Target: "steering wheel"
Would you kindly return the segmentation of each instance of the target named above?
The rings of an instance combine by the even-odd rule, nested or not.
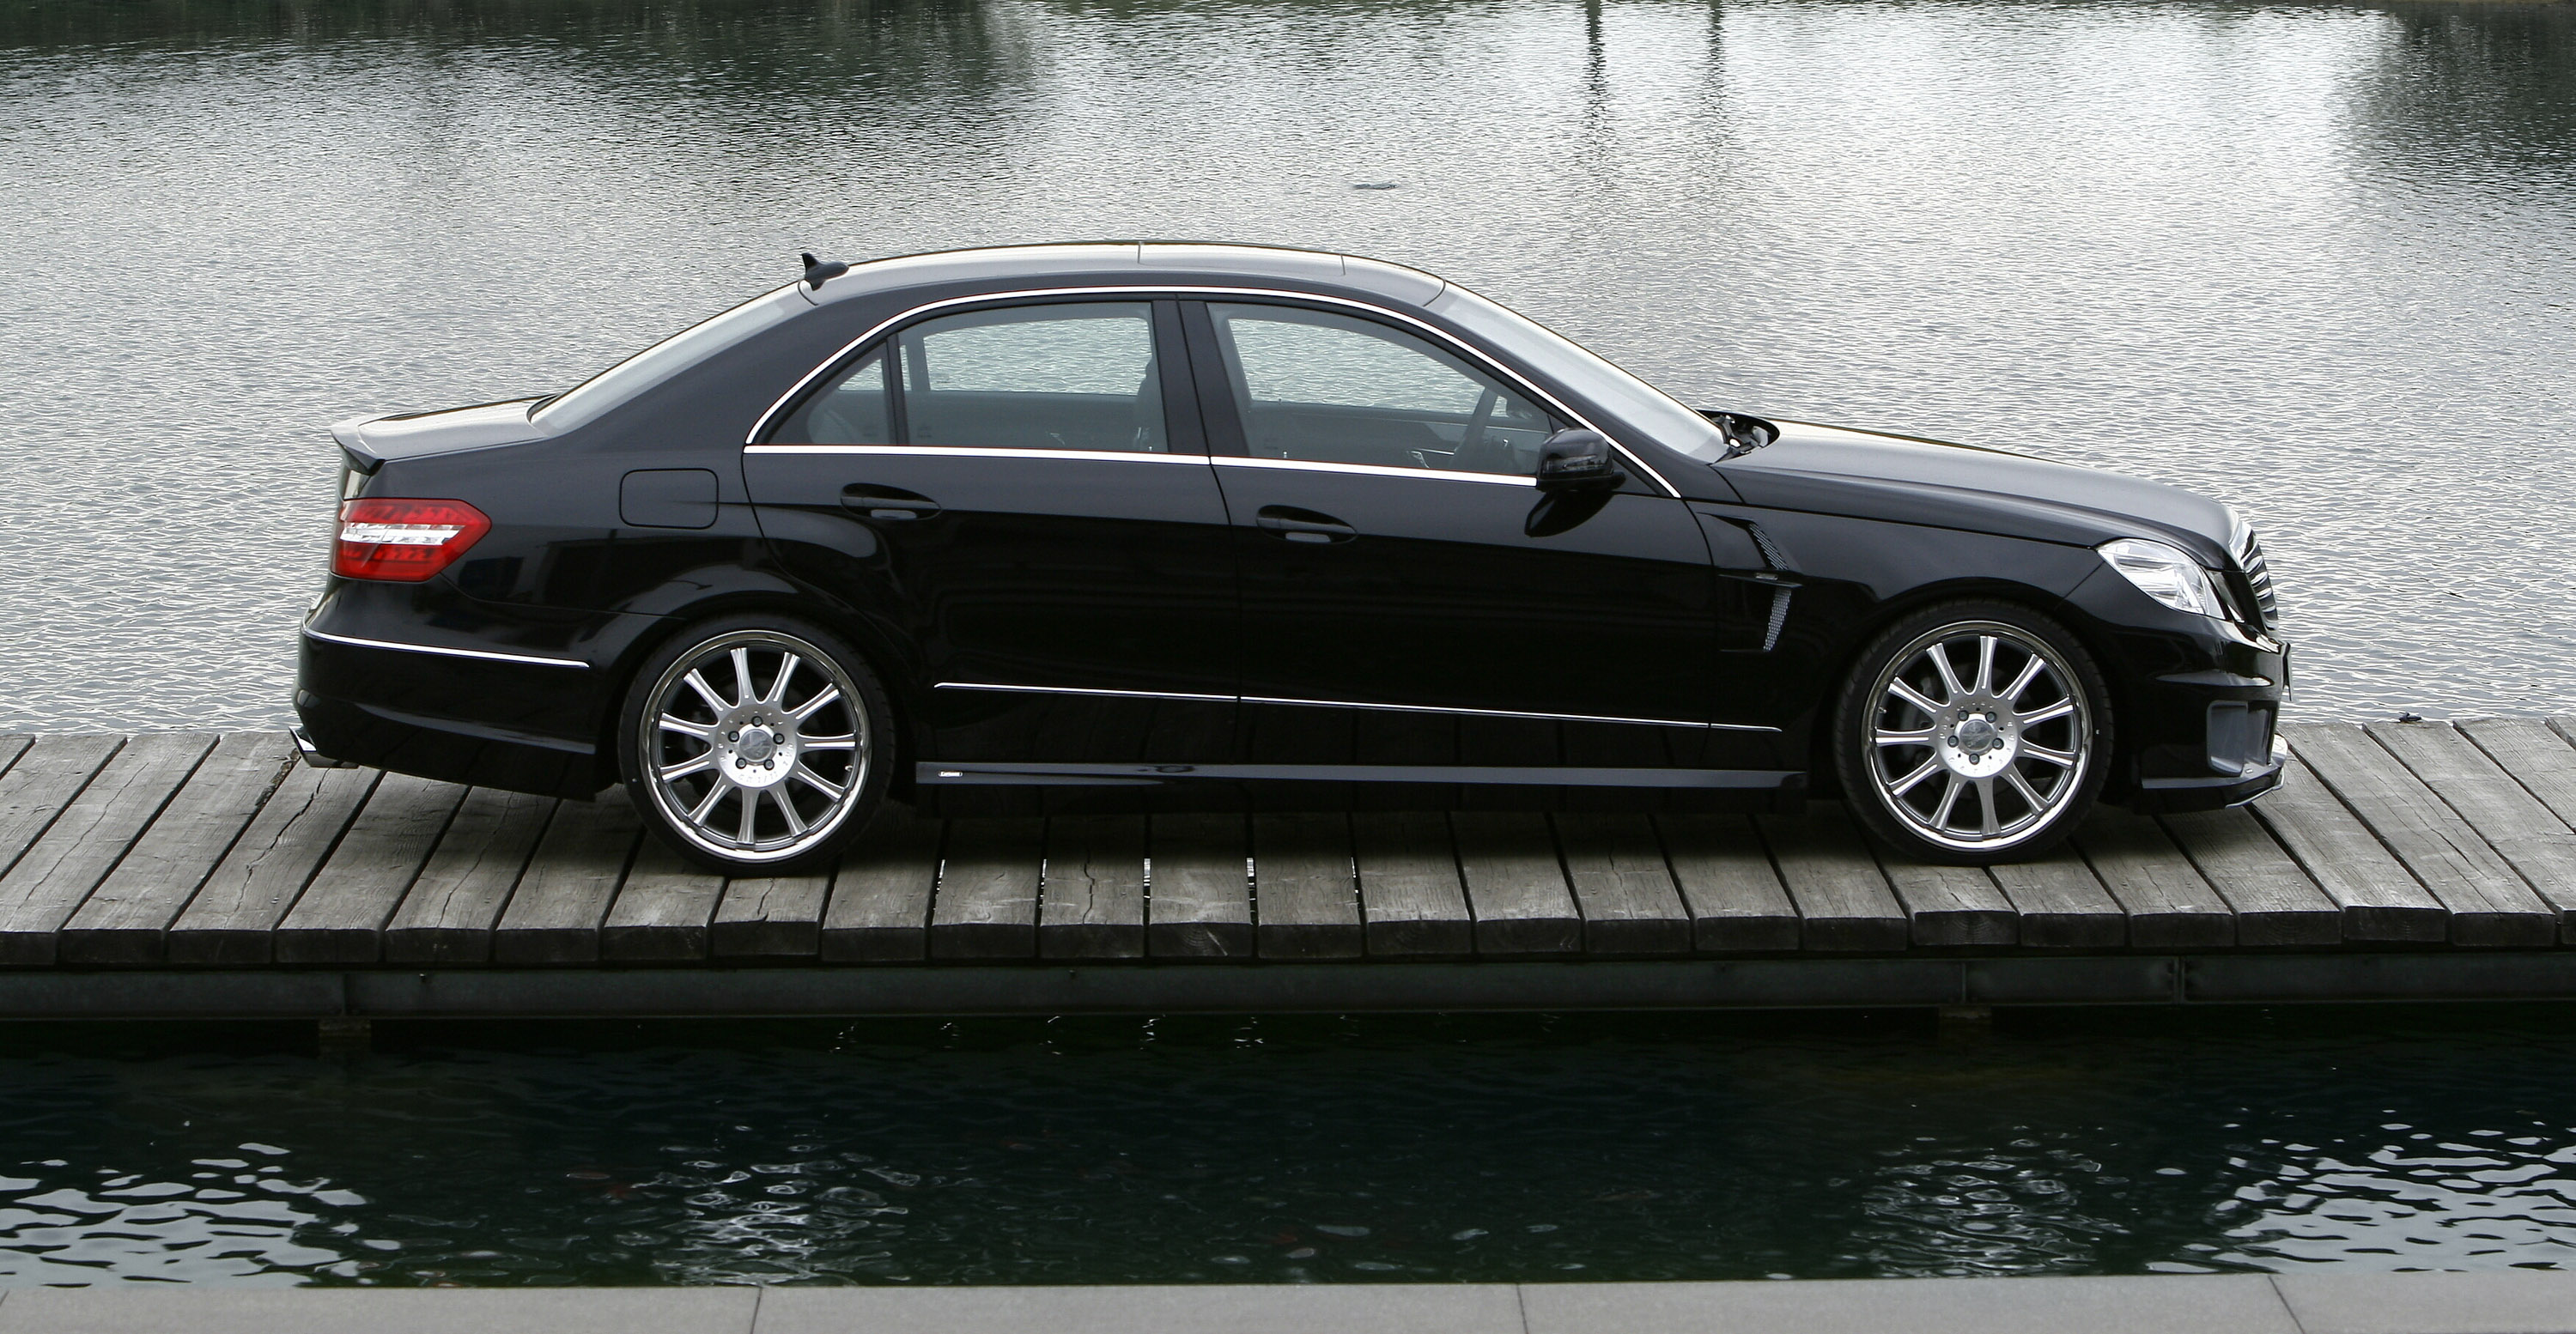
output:
[[[1453,458],[1456,467],[1464,471],[1509,471],[1488,466],[1495,461],[1484,457],[1492,452],[1486,446],[1485,439],[1488,419],[1502,397],[1498,389],[1488,386],[1483,391],[1471,414]]]

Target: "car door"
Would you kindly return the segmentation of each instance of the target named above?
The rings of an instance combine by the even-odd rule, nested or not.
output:
[[[1638,477],[1608,496],[1542,495],[1533,480],[1540,444],[1572,421],[1458,346],[1368,313],[1286,303],[1213,301],[1185,306],[1185,322],[1220,481],[1233,516],[1243,598],[1243,715],[1247,764],[1355,767],[1355,779],[1735,787],[1765,780],[1707,772],[1771,767],[1770,727],[1726,727],[1710,688],[1723,608],[1705,537],[1687,506]]]
[[[897,329],[824,378],[745,459],[746,485],[778,557],[793,573],[870,618],[917,654],[910,694],[928,714],[933,750],[922,781],[989,782],[1005,775],[973,768],[975,761],[1095,765],[1125,761],[1221,762],[1233,756],[1237,613],[1228,520],[1185,382],[1164,370],[1182,363],[1173,302],[1074,300],[993,306],[934,315]],[[1039,774],[1041,782],[1118,781],[1077,773]]]

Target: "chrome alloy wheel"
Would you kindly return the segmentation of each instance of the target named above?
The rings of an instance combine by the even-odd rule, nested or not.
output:
[[[673,829],[692,843],[731,861],[772,862],[794,858],[830,838],[860,802],[869,763],[869,724],[859,692],[844,670],[823,650],[792,636],[768,630],[739,630],[715,637],[674,662],[655,683],[638,737],[652,798]]]
[[[1871,689],[1869,764],[1879,801],[1919,836],[1960,851],[1997,851],[2034,838],[2081,791],[2092,757],[2092,714],[2079,679],[2057,652],[2026,631],[1999,622],[1977,621],[1942,626],[1920,637],[1894,655]]]

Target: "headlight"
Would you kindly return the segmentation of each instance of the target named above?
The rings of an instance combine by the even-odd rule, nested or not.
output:
[[[2156,601],[2175,610],[2226,620],[2226,606],[2213,583],[2209,572],[2184,552],[2165,543],[2135,538],[2114,540],[2096,548],[2111,567]]]

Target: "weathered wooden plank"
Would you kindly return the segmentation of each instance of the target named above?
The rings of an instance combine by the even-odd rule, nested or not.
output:
[[[2364,732],[2400,760],[2520,876],[2557,915],[2560,941],[2576,941],[2576,833],[2467,737],[2444,723],[2373,723]]]
[[[53,819],[0,882],[0,965],[47,965],[55,962],[59,929],[169,801],[217,739],[210,733],[165,733],[140,736],[121,747]]]
[[[621,962],[691,961],[707,959],[712,951],[711,928],[716,908],[728,889],[724,877],[689,861],[659,837],[646,837],[640,844],[600,930],[600,953],[603,960]]]
[[[2353,725],[2323,724],[2285,728],[2297,756],[2357,814],[2384,845],[2451,910],[2451,942],[2463,945],[2506,946],[2544,945],[2557,940],[2557,913],[2539,898],[2503,858],[2396,758]]]
[[[1517,813],[1458,812],[1449,817],[1473,919],[1475,952],[1497,956],[1574,953],[1582,949],[1584,924],[1544,817]]]
[[[735,879],[726,884],[712,925],[711,944],[716,957],[810,958],[819,956],[821,920],[828,898],[832,876],[828,867],[820,873]]]
[[[1044,822],[1040,819],[960,819],[949,823],[946,861],[932,907],[929,945],[933,958],[1033,958],[1036,953],[1036,928]]]
[[[1359,959],[1365,953],[1365,933],[1360,909],[1348,818],[1338,812],[1259,815],[1252,820],[1253,870],[1257,900],[1257,950],[1263,959]]]
[[[1151,893],[1147,902],[1149,954],[1167,958],[1247,958],[1255,952],[1256,932],[1246,860],[1248,831],[1243,817],[1229,814],[1155,816],[1151,823]]]
[[[820,943],[821,958],[837,962],[916,962],[926,958],[929,915],[939,875],[943,823],[920,818],[907,808],[890,804],[880,809],[868,828],[842,856],[823,922]]]
[[[58,943],[58,960],[71,964],[144,964],[162,961],[166,930],[227,852],[295,760],[294,746],[282,732],[237,732],[222,736],[161,813],[63,926]]]
[[[2139,949],[2186,949],[2225,948],[2237,943],[2234,910],[2150,817],[2099,806],[2074,835],[2074,844],[2094,873],[2128,913],[2128,944]]]
[[[1565,814],[1553,818],[1565,866],[1582,913],[1585,949],[1592,954],[1685,954],[1693,948],[1693,919],[1681,896],[1650,817],[1642,814]]]
[[[1795,904],[1781,884],[1767,851],[1747,818],[1740,816],[1662,815],[1654,818],[1679,890],[1692,919],[1694,948],[1702,952],[1796,951],[1802,943],[1802,927]]]
[[[1055,817],[1047,821],[1045,867],[1039,908],[1038,949],[1041,958],[1140,958],[1146,953],[1145,820],[1134,816]],[[1156,889],[1163,888],[1163,859],[1157,858]]]
[[[383,957],[389,963],[473,964],[491,961],[493,930],[541,836],[560,803],[551,798],[476,787],[466,794],[431,856],[384,930]]]
[[[2128,916],[2079,855],[2063,845],[2040,859],[2001,864],[1988,869],[2019,913],[2021,944],[2036,948],[2118,948],[2127,942]]]
[[[2237,945],[2247,947],[2325,946],[2340,943],[2345,913],[2300,867],[2298,863],[2245,808],[2235,809],[2167,815],[2160,820],[2170,837],[2235,911]]]
[[[125,741],[113,735],[73,735],[40,737],[0,779],[0,874],[6,874],[60,813],[74,801]]]
[[[2342,939],[2351,942],[2442,942],[2450,937],[2449,909],[2388,853],[2368,828],[2302,763],[2295,759],[2285,767],[2280,785],[2249,808],[2342,913]]]
[[[1911,942],[1916,946],[1943,948],[2013,945],[2019,941],[2019,916],[2011,901],[1987,872],[1980,868],[1917,863],[1898,858],[1885,858],[1881,866],[1908,914]]]
[[[37,739],[31,734],[21,733],[0,734],[0,776],[5,776],[6,772]]]
[[[464,787],[389,772],[380,781],[309,886],[280,923],[273,944],[273,958],[284,964],[361,964],[381,959],[383,927],[409,890],[466,793]]]
[[[597,963],[601,956],[601,933],[607,913],[637,846],[642,827],[632,803],[613,793],[605,801],[564,803],[548,826],[508,902],[493,935],[492,956],[496,963],[520,965]]]
[[[1434,812],[1357,813],[1351,820],[1356,866],[1369,955],[1385,957],[1463,956],[1474,952],[1474,923],[1457,869],[1446,817]]]
[[[167,958],[174,965],[248,966],[272,962],[274,930],[313,878],[382,775],[374,770],[317,770],[300,767],[290,771],[167,932]]]
[[[2529,792],[2547,806],[2562,824],[2576,826],[2576,746],[2547,722],[2539,719],[2482,719],[2460,723],[2458,728]]]
[[[1904,910],[1846,812],[1837,803],[1811,802],[1806,813],[1798,816],[1760,816],[1755,819],[1801,918],[1803,948],[1809,951],[1892,951],[1905,949],[1911,931]]]

